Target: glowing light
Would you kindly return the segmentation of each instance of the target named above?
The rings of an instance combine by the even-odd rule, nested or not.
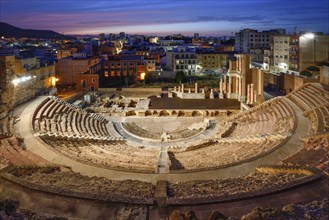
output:
[[[20,79],[16,79],[11,82],[15,85],[15,86],[19,84],[20,83]]]
[[[144,71],[142,74],[141,72],[141,80],[144,80],[145,79],[145,75],[146,75]]]
[[[302,36],[308,39],[312,39],[316,36],[312,33],[307,33]]]
[[[279,67],[281,68],[285,68],[286,70],[287,66],[287,63],[279,63]]]
[[[51,77],[50,81],[52,86],[55,87],[56,86],[56,82],[60,81],[59,80],[59,78],[53,77]]]
[[[14,85],[15,86],[23,82],[25,82],[33,78],[30,76],[22,76],[24,77],[14,79],[12,82]]]

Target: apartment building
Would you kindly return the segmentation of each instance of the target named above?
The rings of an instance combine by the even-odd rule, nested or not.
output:
[[[236,33],[235,34],[235,50],[236,52],[245,53],[250,53],[250,50],[253,49],[262,48],[266,48],[270,46],[270,37],[271,35],[280,34],[285,34],[285,29],[276,29],[265,31],[263,31],[259,32],[258,30],[250,29],[243,29]]]
[[[144,56],[123,56],[117,55],[119,56],[113,56],[104,62],[104,72],[100,74],[99,80],[100,82],[100,87],[108,87],[127,86],[135,83],[142,78],[141,75],[146,72],[146,66],[144,62]]]
[[[230,53],[226,52],[199,52],[196,54],[197,58],[197,63],[199,68],[203,70],[209,70],[224,71],[227,69],[228,65],[228,58]]]
[[[188,75],[192,75],[196,73],[197,71],[197,60],[196,51],[195,47],[183,46],[176,46],[178,47],[174,47],[171,51],[167,51],[167,58],[166,56],[167,62],[167,67],[175,72],[183,71],[184,72]]]
[[[58,49],[56,52],[57,59],[61,59],[63,58],[72,56],[73,54],[78,52],[78,49],[76,48],[68,48],[66,49]]]
[[[286,35],[278,35],[273,37],[273,41],[274,41],[272,52],[273,56],[273,63],[274,65],[272,71],[279,73],[282,72],[286,72],[289,68],[289,58],[290,40],[290,36]]]
[[[302,72],[306,70],[311,66],[317,66],[317,63],[329,60],[329,35],[306,33],[307,34],[283,35],[274,35],[270,43],[271,47],[271,52],[267,54],[269,55],[264,57],[264,64],[269,64],[269,71],[272,73],[282,73],[296,75],[298,76]]]
[[[78,57],[78,55],[74,57],[66,57],[62,59],[59,59],[57,63],[56,64],[56,76],[58,79],[58,84],[65,85],[69,85],[73,86],[76,85],[77,77],[77,75],[85,72],[90,70],[91,66],[94,69],[101,70],[101,66],[100,59],[97,57],[88,57],[84,54],[80,54]],[[97,69],[95,66],[97,63]]]

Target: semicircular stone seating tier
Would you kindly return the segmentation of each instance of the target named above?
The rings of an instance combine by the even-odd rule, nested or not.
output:
[[[318,134],[325,133],[329,131],[329,92],[321,87],[320,84],[306,84],[286,96],[297,105],[304,113],[304,115],[308,117],[311,123],[313,134]]]
[[[115,130],[111,121],[107,120],[99,114],[90,114],[79,108],[54,97],[47,97],[37,108],[33,115],[32,124],[35,134],[55,150],[71,158],[81,162],[110,169],[127,170],[142,172],[155,172],[161,148],[138,146],[130,146]],[[174,149],[169,147],[168,155],[171,171],[196,170],[204,170],[228,166],[253,159],[271,152],[290,137],[295,125],[295,117],[294,112],[288,102],[282,98],[275,98],[245,112],[233,115],[226,120],[222,127],[226,129],[218,132],[215,136],[201,144],[188,146],[183,149]]]

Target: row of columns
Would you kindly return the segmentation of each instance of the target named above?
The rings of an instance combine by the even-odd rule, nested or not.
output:
[[[227,81],[226,77],[222,78],[221,77],[219,84],[219,98],[224,98],[224,94],[228,94],[228,95],[233,92],[234,94],[234,91],[232,91],[232,77],[229,77],[228,82]],[[242,79],[238,77],[236,77],[235,92],[241,96],[242,94]],[[184,84],[180,84],[182,85],[177,87],[175,85],[174,88],[174,92],[179,92],[184,93],[185,91]],[[198,83],[195,83],[194,93],[198,93],[199,88],[198,87]],[[214,91],[212,88],[210,91],[210,97],[213,97],[214,95]],[[188,93],[192,93],[191,88],[189,88],[188,91]],[[202,91],[203,94],[205,92],[203,88]]]
[[[229,76],[229,82],[227,86],[228,86],[227,92],[229,98],[236,98],[241,101],[245,101],[246,97],[245,90],[245,85],[243,85],[244,76]],[[237,96],[232,96],[232,94],[234,94]],[[234,85],[233,87],[233,83],[234,81]]]
[[[231,78],[229,78],[229,83],[227,83],[227,81],[226,77],[222,78],[221,77],[219,84],[219,96],[220,98],[224,98],[224,94],[227,94],[231,92]]]
[[[184,93],[185,91],[184,84],[180,84],[182,85],[177,87],[175,85],[174,88],[174,92],[179,92]],[[198,93],[198,83],[195,83],[194,93]],[[191,88],[188,88],[188,93],[192,93]],[[203,88],[202,91],[203,94],[205,92]]]

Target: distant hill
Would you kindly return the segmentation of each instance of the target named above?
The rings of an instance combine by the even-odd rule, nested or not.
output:
[[[23,37],[28,38],[50,39],[75,39],[74,37],[63,35],[53,31],[49,30],[40,30],[26,29],[22,29],[3,22],[0,22],[0,36],[8,37],[21,38]]]

